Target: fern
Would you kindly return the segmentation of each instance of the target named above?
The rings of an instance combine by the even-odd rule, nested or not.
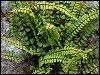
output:
[[[24,60],[28,59],[31,72],[33,73],[31,74],[77,74],[84,73],[82,74],[89,73],[94,73],[91,71],[95,69],[96,73],[98,72],[96,63],[95,62],[91,63],[91,67],[89,63],[89,57],[93,58],[94,53],[94,49],[90,47],[91,48],[86,48],[84,51],[84,44],[88,41],[89,35],[90,37],[94,31],[95,33],[95,25],[94,25],[99,19],[99,5],[97,4],[98,5],[94,7],[88,11],[86,11],[88,6],[87,1],[54,1],[41,1],[37,2],[31,1],[11,1],[12,10],[10,11],[11,13],[10,17],[11,31],[12,36],[13,34],[14,40],[11,40],[4,37],[1,37],[1,39],[6,41],[6,42],[11,44],[28,53],[24,54],[26,55],[22,55],[7,53],[1,53],[1,57],[7,58],[13,60]],[[93,67],[92,65],[93,63]],[[81,64],[81,68],[80,66]]]
[[[67,61],[66,57],[65,60],[63,56],[66,56],[68,59],[70,55],[74,56],[78,56],[78,53],[80,57],[80,54],[82,57],[82,54],[84,59],[84,52],[82,50],[80,50],[73,48],[69,48],[64,50],[63,49],[59,50],[60,49],[56,49],[56,51],[52,50],[51,51],[47,53],[48,54],[43,57],[41,57],[39,62],[42,66],[42,63],[46,63],[44,64],[48,63],[59,62],[66,62]],[[91,51],[90,49],[89,51]],[[88,51],[88,50],[87,49],[87,51]],[[82,53],[83,52],[83,55]],[[80,52],[80,53],[79,53],[79,52]]]
[[[79,18],[79,21],[77,22],[73,25],[72,24],[72,29],[71,26],[68,30],[69,33],[67,33],[68,35],[66,36],[68,36],[66,41],[70,41],[73,37],[73,35],[74,37],[76,33],[77,34],[81,29],[82,28],[88,23],[88,21],[95,19],[99,18],[98,17],[97,15],[99,15],[98,11],[99,13],[98,9],[93,8],[91,11],[90,13],[89,11],[89,15],[86,14],[81,17],[82,19]],[[95,18],[94,16],[95,14]],[[97,5],[97,7],[98,7],[98,6]],[[94,10],[94,11],[93,12],[93,10]],[[92,12],[92,13],[91,14],[91,12]],[[94,14],[94,15],[93,16],[93,14]],[[89,18],[90,18],[90,19],[89,20]],[[70,31],[69,32],[69,30],[70,30]],[[72,32],[73,32],[73,33],[72,34]]]
[[[42,2],[44,3],[40,2],[40,3],[37,3],[38,5],[42,5],[40,6],[41,7],[41,9],[54,9],[54,8],[62,12],[62,13],[65,13],[65,15],[68,15],[69,17],[72,17],[73,19],[78,20],[73,16],[73,14],[70,14],[70,10],[67,9],[66,6],[63,6],[63,5],[55,5],[55,3]],[[43,6],[44,4],[45,6]],[[55,6],[54,5],[55,5]]]
[[[27,57],[25,55],[21,55],[8,53],[3,53],[2,51],[1,56],[2,57],[6,59],[19,61],[25,60]]]

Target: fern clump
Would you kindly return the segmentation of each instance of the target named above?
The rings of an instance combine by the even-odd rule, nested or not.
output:
[[[78,1],[65,1],[67,2],[61,1],[41,1],[35,2],[31,1],[12,1],[11,3],[12,7],[11,16],[10,14],[11,29],[11,33],[15,39],[14,41],[12,40],[10,40],[4,37],[2,37],[2,39],[15,46],[27,52],[28,54],[25,56],[17,56],[20,57],[18,60],[22,60],[27,59],[30,61],[29,66],[30,64],[30,69],[33,75],[34,74],[77,74],[84,73],[82,66],[79,69],[78,66],[84,64],[84,62],[89,62],[89,56],[87,56],[94,52],[92,51],[95,49],[91,49],[87,48],[84,50],[83,49],[83,45],[87,40],[87,38],[91,35],[94,30],[94,23],[99,20],[99,6],[98,4],[94,7],[85,13],[85,11],[87,7],[87,1],[82,1],[84,2]],[[16,58],[16,55],[14,56],[9,55],[11,54],[6,54],[2,53],[2,57],[6,56],[10,56]],[[87,67],[83,65],[84,66],[86,71],[87,71]],[[29,59],[29,57],[32,57],[32,59]],[[97,72],[98,72],[97,68],[96,71]],[[91,71],[89,70],[90,72],[88,73],[91,73]]]

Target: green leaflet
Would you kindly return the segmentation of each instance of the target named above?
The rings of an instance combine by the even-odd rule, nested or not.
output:
[[[41,67],[41,68],[36,69],[38,70],[33,71],[32,75],[33,74],[45,74],[43,73],[48,74],[52,71],[52,68],[49,67],[45,69],[43,68],[45,67]]]
[[[34,39],[30,39],[31,44],[33,44],[35,40]]]
[[[30,28],[26,28],[26,31],[29,32],[30,30]]]
[[[38,43],[37,43],[39,47],[42,47],[42,43],[40,42]]]
[[[50,45],[48,44],[43,44],[43,48],[47,47],[48,46]]]
[[[24,32],[23,30],[22,35],[25,36],[26,34],[25,30]]]
[[[73,71],[69,71],[69,74],[77,74],[77,72]]]
[[[28,40],[28,37],[27,36],[23,39]]]

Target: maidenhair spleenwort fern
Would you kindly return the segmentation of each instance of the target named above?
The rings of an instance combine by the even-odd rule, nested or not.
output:
[[[87,8],[87,1],[40,1],[36,2],[32,1],[12,1],[11,3],[12,9],[10,17],[11,31],[11,36],[12,34],[15,40],[11,40],[4,37],[1,37],[1,39],[6,41],[6,42],[11,44],[28,53],[24,55],[23,55],[7,53],[1,53],[1,57],[4,58],[14,60],[23,60],[27,59],[31,62],[29,63],[30,69],[32,74],[77,74],[84,73],[82,74],[88,73],[92,73],[94,72],[90,72],[94,69],[95,71],[94,73],[98,73],[98,69],[96,64],[92,63],[90,63],[94,65],[89,65],[89,56],[92,52],[93,54],[94,49],[90,48],[92,49],[85,48],[87,49],[83,50],[83,45],[87,40],[88,37],[95,31],[94,28],[95,27],[94,25],[99,19],[99,6],[98,4],[89,11],[85,12],[85,11]],[[92,68],[89,68],[85,65],[87,65]],[[88,62],[87,64],[83,64],[87,62]],[[31,60],[30,58],[31,56]]]

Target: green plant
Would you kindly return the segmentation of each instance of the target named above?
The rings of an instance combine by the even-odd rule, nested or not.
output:
[[[87,2],[85,0],[84,2],[78,1],[66,1],[68,2],[60,1],[54,1],[56,2],[48,1],[31,2],[29,1],[15,1],[17,2],[12,2],[12,9],[10,17],[11,27],[11,36],[12,34],[15,39],[14,40],[10,40],[4,37],[2,37],[2,39],[11,44],[27,52],[29,54],[23,55],[14,55],[3,53],[1,53],[1,56],[5,58],[7,58],[8,55],[9,57],[9,59],[18,60],[22,60],[27,59],[30,61],[29,66],[30,64],[30,69],[33,75],[34,74],[78,74],[82,72],[83,71],[82,67],[79,71],[78,65],[84,64],[84,62],[89,62],[88,59],[89,61],[88,55],[92,53],[94,49],[89,49],[83,50],[83,45],[87,40],[87,39],[94,31],[94,23],[99,20],[99,5],[96,6],[91,9],[90,11],[84,12],[86,10],[87,6]],[[86,67],[85,70],[86,70],[88,74],[87,67],[85,66]],[[29,59],[29,57],[32,57],[32,59]],[[96,69],[98,72],[97,68]]]

